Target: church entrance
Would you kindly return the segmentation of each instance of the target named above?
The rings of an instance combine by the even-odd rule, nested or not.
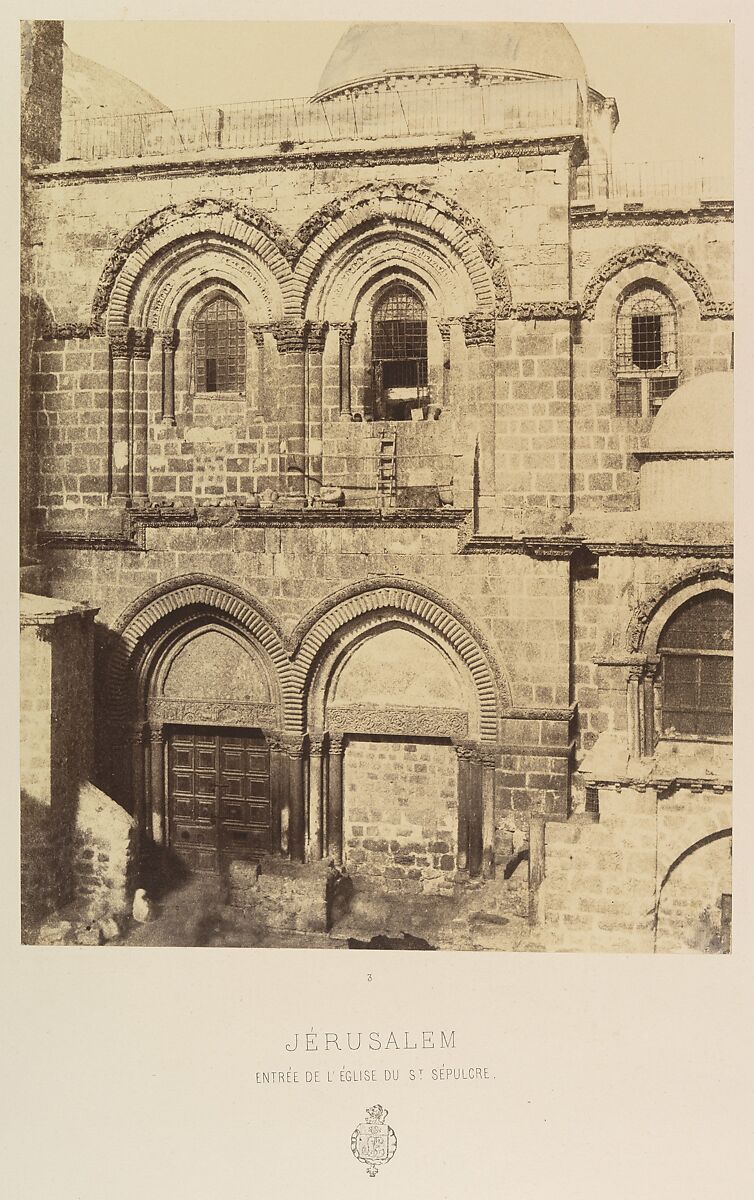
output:
[[[223,871],[232,859],[258,859],[271,851],[272,843],[269,749],[262,734],[246,731],[177,727],[168,733],[168,793],[169,843],[174,854],[192,871],[216,873]]]

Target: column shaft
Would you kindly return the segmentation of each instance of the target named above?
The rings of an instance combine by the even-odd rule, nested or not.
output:
[[[125,501],[130,495],[130,358],[131,330],[123,328],[111,332],[110,338],[112,370],[111,397],[110,484],[111,495],[115,500]]]
[[[164,845],[168,843],[168,836],[164,769],[165,741],[163,729],[159,727],[155,727],[150,730],[150,800],[152,831],[153,840],[157,843]]]
[[[282,745],[280,741],[273,739],[270,743],[270,789],[271,811],[271,849],[273,854],[280,854],[283,850],[282,829],[282,817],[284,801],[284,772],[285,762]]]
[[[344,747],[342,738],[330,737],[328,760],[327,836],[327,853],[338,865],[343,862],[343,771]]]
[[[132,420],[132,469],[133,491],[135,497],[145,501],[148,493],[148,443],[149,425],[148,372],[151,338],[151,331],[137,328],[134,332]]]
[[[495,876],[495,804],[496,760],[493,754],[485,751],[482,761],[482,830],[483,855],[482,866],[484,876],[490,878]]]
[[[323,795],[322,780],[323,772],[322,743],[318,740],[310,742],[308,780],[309,778],[308,803],[308,830],[307,857],[308,861],[318,861],[322,859],[323,853],[323,816],[322,807]]]
[[[288,747],[289,767],[289,810],[290,814],[289,833],[289,855],[292,861],[301,862],[305,861],[305,825],[304,784],[303,769],[304,765],[303,752],[301,744],[296,744]]]

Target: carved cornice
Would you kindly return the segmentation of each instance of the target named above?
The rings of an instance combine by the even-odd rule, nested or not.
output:
[[[275,704],[232,701],[198,700],[160,697],[151,701],[149,705],[149,720],[157,719],[165,723],[190,724],[209,724],[260,728],[267,729],[276,722],[277,710]]]
[[[36,186],[73,186],[85,181],[107,181],[133,178],[222,177],[241,171],[251,174],[273,171],[322,170],[356,165],[362,167],[415,164],[438,164],[446,160],[456,161],[516,158],[532,155],[572,154],[577,166],[585,154],[583,139],[578,133],[544,138],[535,131],[531,137],[520,131],[515,137],[504,138],[499,135],[461,144],[457,138],[439,140],[430,146],[411,145],[312,151],[310,147],[286,152],[252,150],[245,154],[232,153],[222,157],[177,157],[153,160],[138,158],[126,163],[100,164],[63,163],[36,169],[29,173],[29,179]]]
[[[308,322],[281,321],[269,324],[269,330],[276,342],[279,353],[283,354],[303,351],[306,343]]]
[[[84,340],[102,332],[90,323],[74,322],[58,324],[50,320],[43,323],[39,336],[40,340],[46,341],[59,340]]]
[[[495,338],[495,318],[477,315],[473,315],[461,319],[465,342],[466,346],[493,345]]]
[[[698,302],[702,319],[731,318],[733,314],[733,304],[716,302],[706,279],[695,266],[676,252],[657,244],[642,244],[627,248],[615,254],[594,273],[585,288],[582,304],[582,316],[588,320],[593,319],[599,298],[606,284],[625,269],[646,263],[653,263],[674,270],[689,286]]]
[[[610,210],[602,209],[597,211],[571,206],[571,222],[573,227],[583,227],[666,226],[687,226],[693,224],[733,222],[734,206],[733,201],[706,202],[703,206],[690,209],[679,209],[675,210],[644,208],[640,210]]]

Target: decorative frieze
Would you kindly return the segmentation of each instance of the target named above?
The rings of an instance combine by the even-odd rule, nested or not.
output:
[[[339,707],[328,705],[328,724],[331,730],[346,733],[369,733],[399,736],[416,736],[420,734],[435,737],[464,738],[468,732],[468,717],[465,711],[446,708],[383,706],[364,704],[355,704]]]

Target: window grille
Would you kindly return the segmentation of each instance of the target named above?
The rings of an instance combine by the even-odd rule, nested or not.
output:
[[[237,304],[230,299],[218,298],[206,305],[197,316],[193,326],[195,386],[196,392],[231,392],[242,393],[245,388],[246,344],[246,331],[244,318]]]
[[[733,599],[727,592],[711,591],[697,596],[690,600],[673,615],[661,635],[658,646],[661,664],[662,700],[662,726],[664,734],[674,736],[727,738],[732,735],[733,631]]]
[[[676,315],[672,301],[660,288],[645,287],[627,294],[619,309],[616,331],[616,361],[617,371],[616,412],[622,416],[647,416],[656,412],[664,400],[676,389],[678,382]]]
[[[374,310],[372,328],[372,347],[376,381],[379,389],[402,388],[424,388],[427,383],[427,326],[425,309],[420,299],[406,287],[395,287],[383,296]]]

